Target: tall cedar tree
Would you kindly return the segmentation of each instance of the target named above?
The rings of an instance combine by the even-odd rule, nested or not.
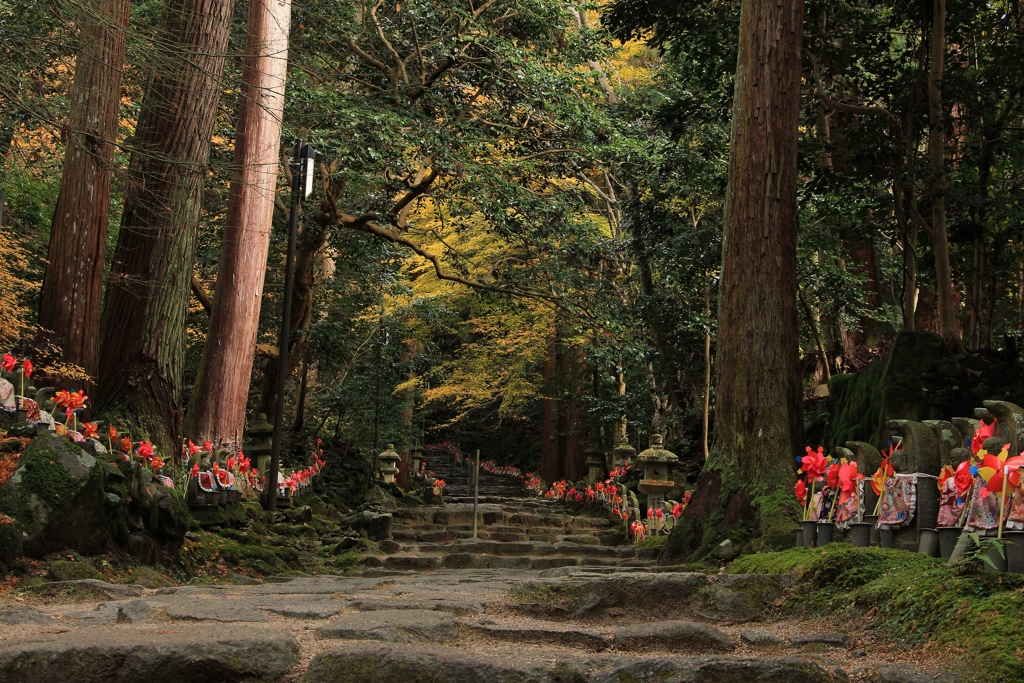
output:
[[[66,147],[61,186],[52,222],[47,265],[41,290],[38,322],[45,335],[62,349],[62,361],[80,366],[94,379],[98,371],[98,338],[114,144],[118,128],[122,77],[129,17],[129,0],[95,0],[86,3],[79,18],[80,42],[76,58],[70,120],[61,130]]]
[[[797,152],[804,0],[745,0],[742,5],[733,110],[718,319],[716,436],[711,452],[683,521],[684,527],[671,535],[665,557],[685,557],[712,544],[721,530],[754,519],[767,544],[789,539],[792,516],[781,509],[783,495],[789,494],[794,475],[794,459],[803,441],[796,304]]]
[[[932,241],[935,263],[937,310],[941,335],[945,343],[952,349],[962,352],[964,348],[957,315],[958,304],[955,298],[949,251],[946,215],[946,197],[948,189],[944,165],[945,143],[945,127],[943,111],[941,83],[944,71],[945,47],[946,0],[933,0],[933,26],[931,40],[931,64],[929,78],[929,134],[928,145],[932,176],[931,180],[932,204],[930,225],[921,219],[915,205],[914,216],[919,219]]]
[[[234,152],[234,175],[231,186],[228,211],[217,276],[218,285],[212,307],[209,330],[186,419],[186,434],[197,442],[208,439],[217,445],[230,444],[240,447],[255,348],[275,197],[285,86],[291,6],[290,0],[255,0],[249,4],[241,95]]]
[[[155,444],[166,452],[174,452],[181,429],[182,376],[185,364],[185,324],[193,263],[195,238],[212,135],[233,9],[233,0],[170,0],[167,5],[154,73],[146,91],[134,139],[121,226],[108,284],[101,324],[101,349],[98,403],[103,410],[122,409],[145,426]]]

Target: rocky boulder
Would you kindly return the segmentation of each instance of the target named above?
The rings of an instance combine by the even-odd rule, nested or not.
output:
[[[165,550],[173,552],[182,543],[188,527],[188,510],[180,494],[154,480],[151,472],[133,462],[121,462],[119,456],[94,455],[54,433],[43,431],[33,439],[20,454],[15,471],[0,489],[0,514],[18,522],[20,539],[8,539],[8,524],[0,524],[0,566],[11,564],[9,556],[27,555],[37,557],[59,550],[72,549],[86,555],[104,554],[118,545],[145,562],[159,562]]]
[[[59,549],[71,548],[85,554],[100,554],[109,551],[113,539],[109,529],[111,520],[105,505],[105,474],[97,459],[69,441],[50,432],[44,432],[32,440],[20,455],[15,472],[0,490],[0,512],[19,520],[24,532],[24,553],[37,557]]]
[[[23,533],[21,525],[15,519],[0,514],[0,576],[12,569],[13,565],[23,556]]]

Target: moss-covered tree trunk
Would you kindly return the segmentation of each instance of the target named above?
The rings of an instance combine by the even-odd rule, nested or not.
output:
[[[154,74],[145,95],[134,139],[120,232],[108,282],[101,326],[99,408],[121,410],[138,419],[165,454],[175,451],[181,429],[182,377],[185,363],[185,325],[194,255],[194,244],[213,129],[233,9],[233,0],[171,0],[167,5]]]
[[[746,534],[762,537],[760,546],[791,539],[792,522],[787,510],[795,469],[794,462],[803,438],[797,343],[796,226],[797,138],[800,103],[801,46],[804,0],[745,0],[742,6],[725,217],[717,347],[717,383],[714,445],[681,524],[670,536],[662,558],[675,561],[708,551],[727,529],[734,538]]]
[[[98,342],[114,148],[118,128],[122,77],[129,12],[129,0],[94,0],[84,4],[79,20],[80,35],[71,100],[71,116],[64,131],[66,150],[60,190],[52,222],[47,265],[40,294],[39,321],[42,337],[59,345],[62,361],[80,366],[93,379],[98,374]],[[88,394],[92,393],[91,382],[83,385]]]

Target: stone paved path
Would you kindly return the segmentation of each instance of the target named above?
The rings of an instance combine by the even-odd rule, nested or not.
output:
[[[959,680],[956,676],[917,668],[905,652],[861,642],[842,634],[822,633],[822,624],[768,619],[774,602],[785,589],[786,577],[708,575],[623,567],[564,567],[544,572],[510,569],[473,569],[406,572],[367,569],[361,576],[301,578],[243,586],[189,586],[151,590],[92,582],[67,582],[53,586],[51,597],[8,596],[0,601],[0,681],[7,683],[55,683],[276,681],[312,683],[526,682],[549,683],[703,682],[712,683],[786,683],[858,680],[891,683]]]

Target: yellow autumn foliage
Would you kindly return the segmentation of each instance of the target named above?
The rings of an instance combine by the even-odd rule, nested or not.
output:
[[[29,268],[29,255],[17,238],[12,238],[11,231],[5,229],[0,244],[0,349],[9,349],[28,336],[31,328],[30,321],[31,311],[23,304],[27,297],[38,289],[39,285],[23,278],[20,274]]]

